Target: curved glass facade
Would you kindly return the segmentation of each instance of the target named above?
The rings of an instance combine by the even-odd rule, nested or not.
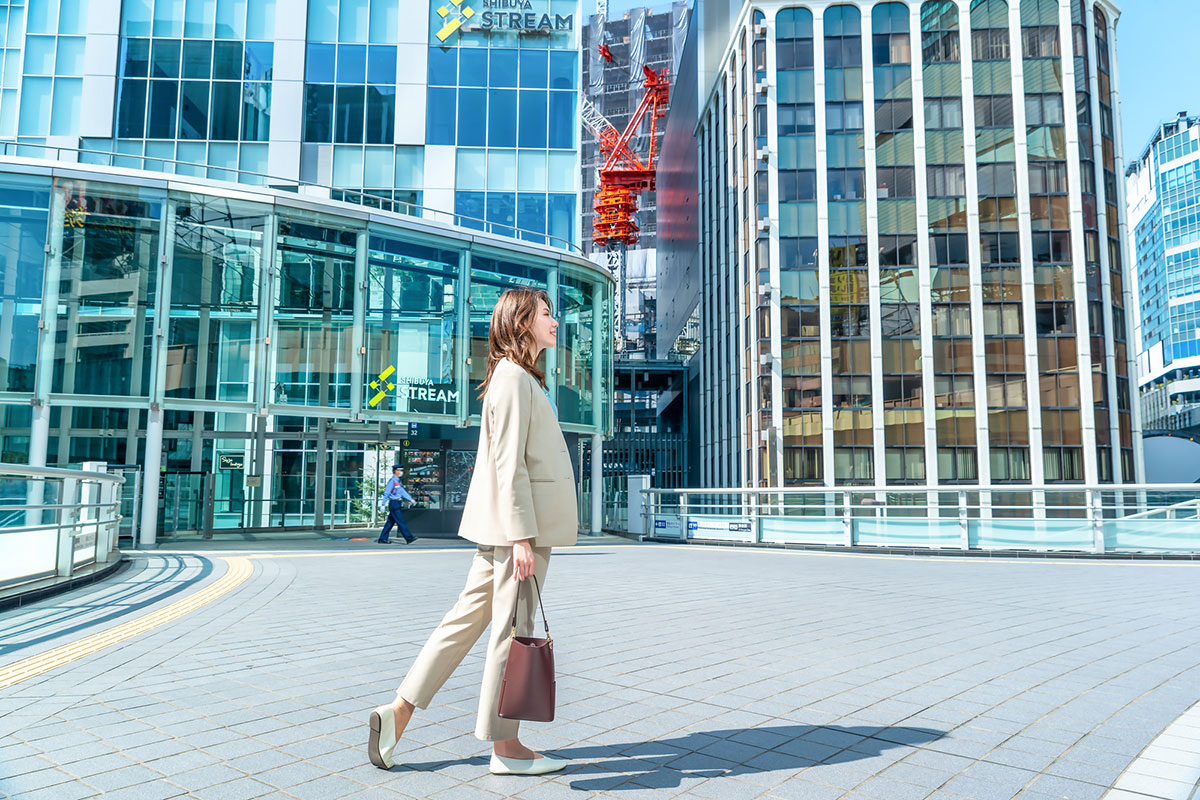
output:
[[[1118,94],[1112,39],[1117,10],[1106,0],[872,0],[760,0],[740,7],[721,58],[704,63],[696,146],[701,173],[697,186],[670,187],[662,196],[697,197],[702,324],[700,478],[702,486],[1011,485],[1133,482],[1142,474],[1135,447],[1141,425],[1129,399],[1131,306],[1117,170],[1122,150],[1111,112]],[[665,153],[677,147],[668,131]]]
[[[160,174],[38,162],[0,162],[0,231],[6,244],[0,268],[0,398],[4,461],[55,466],[92,460],[141,465],[150,476],[162,469],[161,532],[361,523],[373,507],[374,475],[397,458],[410,466],[406,478],[422,512],[437,513],[426,530],[454,531],[473,462],[491,309],[500,293],[509,286],[537,286],[550,292],[560,324],[559,346],[545,356],[551,393],[568,439],[612,430],[611,278],[588,261],[558,250],[403,216],[276,191],[173,179]]]

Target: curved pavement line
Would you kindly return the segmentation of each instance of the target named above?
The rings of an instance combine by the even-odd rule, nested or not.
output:
[[[248,579],[253,571],[252,559],[242,556],[222,558],[229,565],[226,573],[207,587],[156,610],[111,628],[0,668],[0,690],[8,687],[142,634],[187,614],[213,601],[234,589]]]
[[[1199,796],[1194,793],[1200,786],[1200,702],[1197,702],[1165,728],[1134,760],[1105,794],[1101,800],[1175,800]]]

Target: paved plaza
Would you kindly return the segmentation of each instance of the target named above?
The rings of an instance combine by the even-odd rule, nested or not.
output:
[[[244,800],[255,797],[472,800],[605,797],[818,800],[1191,798],[1200,757],[1200,726],[1192,709],[1200,697],[1200,565],[1190,563],[928,558],[629,543],[609,540],[554,552],[544,601],[556,644],[559,707],[554,723],[525,723],[522,738],[531,747],[572,761],[566,772],[540,777],[488,775],[487,745],[472,736],[485,636],[428,708],[413,717],[391,772],[370,767],[365,752],[367,713],[389,699],[429,633],[462,588],[473,546],[425,540],[410,548],[352,541],[220,550],[220,543],[132,554],[130,566],[109,580],[0,615],[0,796],[25,800],[158,800],[180,797]]]

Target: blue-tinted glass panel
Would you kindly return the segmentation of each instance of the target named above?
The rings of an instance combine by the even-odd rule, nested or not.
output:
[[[328,85],[306,85],[305,90],[305,118],[303,136],[304,142],[332,143],[333,96],[335,87]]]
[[[517,91],[509,89],[493,89],[489,91],[488,120],[488,144],[492,147],[516,147],[517,117]]]
[[[547,51],[543,50],[520,50],[520,75],[519,79],[521,87],[538,88],[545,88],[548,82],[547,73],[548,68]]]
[[[151,78],[178,78],[180,74],[180,40],[157,40],[153,41]]]
[[[552,194],[548,194],[548,234],[560,240],[574,242],[574,230],[575,206],[576,198],[574,194]],[[550,241],[552,245],[561,246],[561,242]]]
[[[117,134],[118,138],[143,138],[145,134],[145,114],[147,81],[126,79],[121,81],[118,102]]]
[[[121,35],[126,36],[150,36],[152,27],[152,0],[125,0],[122,4],[122,18]]]
[[[573,148],[575,143],[575,109],[577,96],[575,92],[553,91],[549,93],[548,136],[548,147],[553,148]]]
[[[210,122],[210,138],[216,140],[237,140],[239,133],[239,122],[241,107],[241,84],[216,82],[212,86],[212,98]]]
[[[395,85],[372,85],[367,87],[367,101],[366,112],[367,116],[365,141],[369,144],[393,144],[395,140],[394,131],[395,109]]]
[[[307,4],[307,37],[308,41],[325,42],[336,41],[338,0],[310,0]]]
[[[365,86],[338,86],[336,91],[334,120],[335,124],[335,143],[363,143],[364,109],[364,102]]]
[[[428,144],[441,145],[455,145],[456,97],[456,90],[452,88],[441,88],[429,87],[427,95],[427,130],[426,139]]]
[[[210,84],[205,81],[183,81],[182,86],[180,106],[179,137],[183,139],[206,139],[208,131],[208,105]]]
[[[514,49],[506,49],[496,48],[489,51],[490,62],[489,85],[495,87],[516,87],[518,71],[518,51]]]
[[[212,42],[206,41],[185,40],[183,44],[182,65],[182,76],[186,79],[207,79],[211,77],[212,59]]]
[[[549,51],[549,72],[550,88],[557,89],[577,89],[577,54],[573,51]]]
[[[330,44],[319,44],[309,43],[307,49],[305,71],[305,81],[311,83],[333,83],[335,79],[335,67],[336,45]]]
[[[459,89],[459,96],[457,134],[457,142],[459,146],[483,146],[486,142],[486,89]]]
[[[516,197],[514,192],[488,192],[486,200],[486,216],[489,231],[500,235],[515,236],[515,219]]]
[[[245,46],[245,69],[244,78],[251,81],[268,81],[272,79],[273,65],[273,42],[247,42]]]
[[[457,191],[455,195],[455,213],[462,216],[456,217],[456,222],[459,226],[484,230],[485,192],[473,192]]]
[[[184,28],[184,36],[190,38],[213,38],[215,33],[215,0],[187,0],[186,5]]]
[[[242,132],[242,141],[269,141],[271,86],[269,82],[255,83],[246,82],[243,87]]]
[[[338,50],[337,79],[338,83],[364,83],[366,79],[366,47],[362,45],[339,45]]]
[[[127,38],[122,40],[122,77],[147,77],[149,68],[150,39],[139,39]]]
[[[246,0],[218,0],[216,18],[216,38],[224,39],[245,40]]]
[[[543,90],[521,90],[519,102],[518,142],[520,147],[546,148],[547,144],[547,92]]]
[[[444,50],[438,47],[431,47],[429,51],[429,58],[427,76],[428,84],[432,86],[452,86],[457,84],[457,48],[449,48]]]
[[[240,80],[243,64],[243,43],[239,41],[217,41],[214,46],[214,78],[220,80]]]
[[[544,234],[546,229],[546,206],[547,196],[543,193],[519,193],[517,201],[517,226],[520,230],[519,237],[523,239],[538,242],[544,242],[544,237],[534,234]]]
[[[166,139],[175,137],[177,117],[177,108],[179,85],[178,81],[160,80],[150,81],[151,90],[147,131],[147,138]]]
[[[396,72],[397,52],[395,47],[389,46],[373,45],[368,49],[367,82],[374,84],[396,84]]]
[[[156,0],[154,12],[153,29],[152,33],[156,37],[181,37],[183,32],[184,6],[183,0]]]
[[[459,72],[460,78],[460,85],[482,87],[488,85],[488,53],[485,48],[459,48],[460,54]]]

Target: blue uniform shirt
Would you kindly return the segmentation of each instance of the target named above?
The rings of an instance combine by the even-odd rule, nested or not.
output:
[[[543,386],[543,390],[554,411],[556,418],[557,416],[557,409],[555,404],[547,388]]]
[[[406,500],[409,502],[415,502],[413,499],[400,483],[399,479],[394,476],[389,479],[385,487],[384,496],[384,501],[399,500]]]

